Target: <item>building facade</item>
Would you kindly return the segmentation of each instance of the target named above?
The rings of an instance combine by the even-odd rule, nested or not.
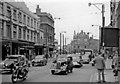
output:
[[[89,33],[82,32],[84,31],[82,29],[80,33],[74,34],[73,39],[69,45],[67,47],[68,50],[66,51],[69,51],[71,53],[79,53],[84,49],[90,49],[97,50],[98,52],[99,48],[99,40],[97,39],[93,39],[93,37],[89,37]]]
[[[6,2],[3,0],[1,1],[0,2],[0,29],[1,35],[0,35],[2,39],[2,55],[3,57],[1,58],[5,59],[6,56],[12,54],[25,54],[28,58],[32,58],[29,56],[32,56],[36,54],[35,48],[35,44],[41,44],[42,46],[44,40],[44,36],[43,31],[40,30],[40,18],[36,15],[29,11],[29,10],[24,2]]]
[[[39,17],[40,17],[40,25],[42,30],[43,28],[44,32],[44,40],[45,38],[44,46],[46,47],[45,50],[47,53],[52,52],[54,49],[54,41],[55,31],[54,24],[54,20],[51,14],[45,12],[41,12],[41,8],[40,10],[39,5],[37,5],[36,12],[35,14]]]

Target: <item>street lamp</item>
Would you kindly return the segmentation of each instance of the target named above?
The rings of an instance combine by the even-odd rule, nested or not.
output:
[[[104,36],[104,32],[105,22],[105,18],[104,14],[105,10],[105,5],[102,3],[88,3],[89,6],[94,5],[97,9],[101,11],[102,15],[102,21],[103,33],[103,38]],[[99,9],[100,8],[96,6],[98,5],[102,5],[102,11]],[[104,50],[104,37],[103,39],[102,46]]]

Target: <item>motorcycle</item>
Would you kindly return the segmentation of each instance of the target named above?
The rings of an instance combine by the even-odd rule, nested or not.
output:
[[[13,71],[11,79],[13,83],[16,83],[20,80],[24,81],[25,80],[26,80],[28,73],[29,69],[25,66],[16,66],[16,69]]]

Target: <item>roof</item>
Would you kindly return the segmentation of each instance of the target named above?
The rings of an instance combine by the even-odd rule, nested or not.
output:
[[[30,16],[37,19],[40,18],[38,16],[32,13],[26,5],[25,2],[17,2],[13,0],[12,1],[10,0],[3,0],[3,1],[8,3],[13,6],[24,12]]]

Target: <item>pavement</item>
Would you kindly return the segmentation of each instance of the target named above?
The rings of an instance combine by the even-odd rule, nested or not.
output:
[[[104,74],[105,72],[105,78],[106,82],[117,82],[118,81],[117,77],[115,80],[114,73],[112,72],[111,63],[112,65],[112,60],[111,59],[107,59],[105,62],[106,64],[106,68]],[[96,71],[91,77],[90,82],[98,82],[98,78],[97,69]]]

